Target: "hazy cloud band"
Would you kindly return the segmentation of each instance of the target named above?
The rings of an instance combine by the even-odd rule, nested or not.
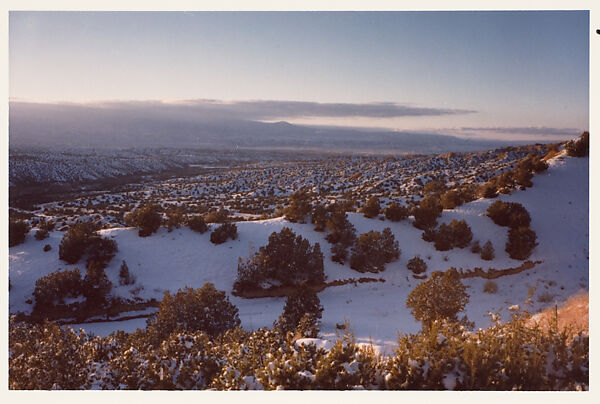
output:
[[[174,102],[148,101],[111,101],[81,104],[53,104],[57,106],[80,106],[90,108],[112,109],[116,110],[145,112],[181,116],[189,113],[198,118],[203,118],[253,120],[271,120],[293,118],[324,117],[358,117],[381,118],[452,115],[472,113],[476,111],[460,109],[451,109],[427,107],[418,107],[388,102],[376,103],[326,103],[295,101],[257,100],[227,102],[218,100],[197,99]]]

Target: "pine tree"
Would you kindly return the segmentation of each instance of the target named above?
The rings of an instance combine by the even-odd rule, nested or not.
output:
[[[24,242],[28,233],[30,229],[28,224],[24,221],[20,220],[9,220],[9,248],[20,244]]]
[[[129,285],[134,283],[135,281],[131,275],[129,271],[129,269],[126,263],[127,262],[123,260],[121,266],[120,265],[119,277],[119,281],[120,285]]]
[[[328,217],[328,212],[326,208],[321,204],[317,204],[312,208],[311,221],[315,226],[314,231],[324,231],[325,229]]]
[[[488,240],[483,246],[481,250],[481,259],[489,261],[494,259],[495,257],[495,252],[492,244],[490,240]]]
[[[289,204],[284,210],[285,218],[291,222],[297,222],[304,223],[305,218],[311,211],[310,196],[305,190],[301,190],[292,194],[289,199]]]
[[[362,207],[361,211],[364,215],[365,217],[369,218],[373,218],[379,215],[381,209],[378,197],[374,196],[371,196],[366,202],[364,206]]]
[[[421,283],[414,289],[409,294],[406,301],[406,305],[411,311],[416,320],[422,322],[425,327],[430,326],[435,320],[442,319],[446,319],[452,321],[458,321],[458,313],[462,311],[469,300],[469,296],[466,291],[466,286],[462,284],[456,270],[452,269],[444,272],[434,271],[428,280]]]
[[[307,314],[313,318],[316,325],[322,316],[323,307],[320,303],[320,299],[318,298],[317,294],[305,286],[301,286],[293,293],[287,297],[282,314],[279,318],[279,325],[284,332],[292,331],[296,329],[305,315]]]
[[[528,227],[519,227],[511,228],[508,233],[508,239],[505,250],[509,253],[510,258],[522,260],[528,259],[537,244],[536,239],[536,233]]]
[[[409,215],[409,210],[407,207],[398,205],[392,202],[388,206],[384,211],[386,219],[391,221],[396,222],[407,219]]]

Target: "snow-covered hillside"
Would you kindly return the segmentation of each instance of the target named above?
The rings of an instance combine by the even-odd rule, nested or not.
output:
[[[135,229],[121,228],[102,230],[102,234],[117,241],[119,251],[105,271],[113,284],[113,294],[130,298],[133,290],[141,299],[161,298],[165,290],[175,291],[185,286],[200,287],[206,282],[213,282],[218,289],[227,291],[231,300],[239,309],[243,328],[252,329],[271,325],[282,311],[285,298],[242,299],[231,295],[239,256],[243,259],[266,243],[269,235],[287,226],[313,243],[319,242],[325,256],[325,272],[328,281],[364,276],[348,267],[332,262],[324,233],[315,232],[312,224],[297,224],[278,219],[237,223],[239,238],[217,246],[209,242],[209,233],[197,234],[186,228],[176,229],[170,234],[164,227],[151,237],[139,238]],[[574,158],[561,155],[549,161],[549,169],[533,178],[534,187],[498,198],[523,204],[531,214],[531,227],[537,234],[539,244],[530,259],[544,261],[531,270],[495,279],[499,289],[495,294],[483,293],[484,278],[463,279],[471,297],[465,311],[468,317],[478,327],[486,327],[490,322],[488,312],[500,311],[504,317],[509,315],[508,307],[519,304],[522,309],[529,293],[532,303],[528,310],[536,311],[563,300],[581,289],[588,289],[588,195],[589,158]],[[327,288],[318,294],[324,307],[321,335],[326,338],[335,336],[336,325],[348,320],[359,342],[371,342],[389,353],[396,342],[398,332],[416,332],[420,327],[405,306],[406,296],[419,282],[406,267],[408,260],[419,254],[428,265],[427,273],[452,267],[470,269],[476,267],[501,269],[519,266],[522,262],[510,258],[504,250],[508,228],[496,226],[485,214],[487,207],[497,199],[480,199],[453,210],[446,210],[438,221],[447,223],[452,219],[465,219],[473,231],[473,238],[483,243],[490,239],[497,255],[493,261],[484,261],[467,249],[455,249],[445,252],[435,251],[433,244],[421,240],[421,231],[413,227],[410,220],[397,223],[366,218],[356,213],[349,213],[349,218],[359,233],[390,227],[399,243],[401,254],[399,260],[387,265],[384,272],[374,275],[386,282],[350,284]],[[32,296],[36,279],[60,268],[74,268],[58,260],[58,248],[63,232],[53,231],[48,239],[39,242],[30,235],[24,244],[10,248],[10,313],[31,311],[32,305],[27,302]],[[115,329],[131,330],[145,325],[143,318],[131,321],[80,325],[85,329],[104,335]],[[133,286],[118,286],[119,267],[124,259],[137,281]],[[53,246],[49,252],[41,251],[45,243]]]

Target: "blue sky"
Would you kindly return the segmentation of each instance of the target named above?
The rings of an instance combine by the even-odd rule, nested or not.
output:
[[[267,107],[284,115],[268,117],[257,112],[257,120],[287,120],[294,123],[381,127],[403,130],[428,130],[464,136],[482,135],[506,138],[535,138],[588,129],[589,75],[589,15],[587,11],[546,12],[144,12],[11,12],[9,18],[9,93],[12,100],[52,102],[59,101],[150,100],[172,102],[179,100],[280,101],[275,109],[272,103],[256,103],[250,111]],[[399,112],[378,116],[352,104],[393,103]],[[288,101],[310,102],[313,115],[292,110],[299,105]],[[347,113],[338,112],[346,105]]]

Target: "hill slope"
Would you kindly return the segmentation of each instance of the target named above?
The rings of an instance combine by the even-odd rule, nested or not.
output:
[[[533,178],[534,186],[524,191],[516,191],[511,195],[502,195],[499,199],[522,203],[532,215],[531,227],[537,234],[539,244],[530,259],[544,262],[529,271],[496,279],[498,290],[495,294],[483,293],[484,278],[465,279],[471,299],[465,312],[478,328],[489,325],[488,311],[509,315],[508,306],[520,305],[530,296],[533,303],[529,310],[537,311],[565,299],[581,289],[588,289],[588,211],[588,182],[589,158],[569,158],[562,154],[548,162],[551,168]],[[428,266],[427,274],[452,267],[468,269],[476,267],[500,269],[519,266],[522,262],[509,258],[504,249],[508,228],[496,226],[484,213],[494,199],[480,199],[444,213],[439,222],[449,222],[452,218],[465,219],[472,229],[474,237],[482,243],[491,240],[497,253],[494,261],[484,261],[466,249],[441,252],[421,239],[421,231],[413,227],[409,221],[395,223],[365,218],[358,214],[348,214],[358,233],[390,227],[399,243],[402,253],[399,260],[386,266],[386,270],[374,276],[386,282],[354,284],[327,288],[318,294],[324,307],[322,331],[324,338],[333,336],[339,323],[349,320],[358,340],[364,342],[371,341],[389,351],[394,346],[398,332],[413,332],[421,328],[405,306],[406,295],[421,281],[414,279],[406,268],[407,261],[417,254],[424,258]],[[329,245],[324,239],[325,234],[314,232],[311,224],[294,224],[278,218],[269,220],[238,223],[239,239],[216,246],[210,243],[208,233],[201,235],[184,228],[169,233],[162,227],[157,234],[147,238],[139,238],[135,229],[110,229],[101,232],[117,241],[119,251],[106,271],[114,286],[113,294],[130,297],[132,288],[143,286],[138,292],[139,297],[160,299],[165,290],[175,291],[185,286],[199,287],[206,282],[213,282],[217,288],[230,293],[236,274],[238,257],[244,258],[267,242],[269,234],[286,226],[311,241],[320,243],[325,256],[325,272],[329,280],[357,278],[363,275],[330,260]],[[63,233],[54,231],[46,241],[36,241],[32,236],[22,245],[10,248],[10,312],[29,312],[32,306],[25,301],[31,297],[36,279],[59,268],[72,267],[58,260],[58,247]],[[242,299],[231,295],[232,302],[239,307],[243,328],[269,327],[282,311],[285,298]],[[102,334],[118,329],[130,330],[144,325],[143,318],[133,321],[84,325],[85,329]],[[118,271],[124,259],[138,282],[132,287],[118,286]],[[51,252],[42,252],[42,246],[47,243],[52,246]]]

